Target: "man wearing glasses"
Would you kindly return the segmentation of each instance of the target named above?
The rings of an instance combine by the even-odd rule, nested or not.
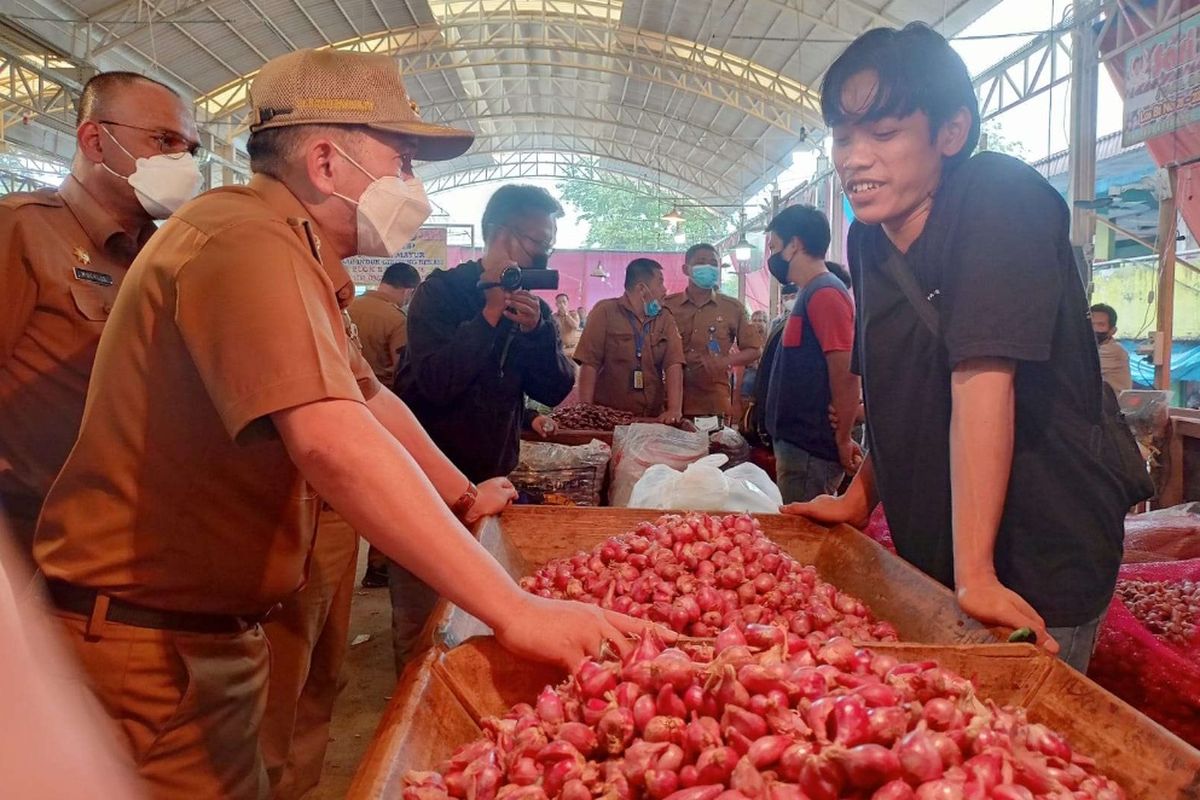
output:
[[[134,73],[112,72],[95,75],[85,86],[78,105],[77,148],[71,172],[59,189],[11,194],[0,200],[0,404],[0,503],[27,551],[42,502],[78,433],[97,344],[128,266],[155,229],[154,220],[165,218],[200,189],[201,177],[194,160],[199,146],[191,107],[169,87]]]
[[[517,464],[526,395],[547,407],[562,403],[574,386],[575,368],[565,354],[548,304],[525,290],[510,291],[498,285],[506,268],[546,269],[554,244],[562,206],[543,188],[526,185],[506,185],[493,193],[482,216],[483,257],[444,272],[434,272],[417,290],[409,306],[408,343],[396,383],[397,390],[442,451],[474,483],[508,475]],[[393,627],[397,666],[406,661],[437,596],[394,564],[389,580],[393,603]]]

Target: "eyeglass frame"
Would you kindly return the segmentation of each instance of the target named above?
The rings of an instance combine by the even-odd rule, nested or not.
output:
[[[136,130],[152,134],[152,139],[156,141],[160,154],[170,157],[175,156],[181,156],[186,153],[197,159],[201,158],[204,153],[204,148],[201,143],[192,141],[182,134],[168,129],[160,128],[150,128],[134,125],[113,120],[99,119],[98,124],[109,125]],[[174,137],[186,146],[182,150],[168,150],[168,145],[165,137]]]
[[[555,246],[554,241],[547,243],[529,235],[509,225],[496,225],[498,227],[508,231],[521,239],[532,243],[536,246],[540,247],[547,257],[554,254]],[[527,250],[527,254],[534,255]]]

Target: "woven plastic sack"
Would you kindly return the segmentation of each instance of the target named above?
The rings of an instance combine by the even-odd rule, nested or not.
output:
[[[612,458],[613,477],[609,496],[610,506],[627,507],[634,487],[650,466],[663,465],[681,472],[686,466],[707,455],[709,450],[709,438],[704,432],[689,432],[658,423],[635,423],[628,426],[619,426],[614,431]]]
[[[630,507],[640,508],[757,513],[777,513],[782,500],[779,490],[761,468],[747,463],[737,465],[725,471],[721,469],[727,459],[724,454],[715,454],[700,459],[679,472],[662,464],[649,467],[633,489],[629,502]]]
[[[541,442],[522,442],[518,465],[509,477],[518,492],[518,504],[582,506],[599,506],[610,457],[610,447],[597,439],[588,444],[573,446]]]
[[[1101,631],[1088,673],[1089,677],[1193,745],[1200,747],[1200,639],[1193,637],[1189,645],[1173,645],[1156,636],[1142,624],[1118,597],[1114,597]],[[1200,580],[1200,558],[1185,561],[1124,565],[1120,571],[1120,580],[1171,581]]]
[[[867,526],[863,531],[864,534],[893,553],[897,552],[891,534],[882,502],[875,507]]]
[[[1125,522],[1125,551],[1124,562],[1129,563],[1181,560],[1200,558],[1200,502],[1192,502],[1146,513],[1127,516]]]

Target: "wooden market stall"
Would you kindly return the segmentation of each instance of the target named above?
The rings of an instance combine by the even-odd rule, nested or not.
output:
[[[903,661],[937,660],[945,667],[972,678],[982,698],[1027,708],[1030,718],[1066,733],[1074,746],[1098,761],[1106,773],[1119,781],[1132,800],[1164,800],[1168,798],[1195,798],[1200,790],[1200,753],[1058,660],[1029,645],[967,645],[934,647],[922,645],[872,645],[873,650],[892,653]],[[407,672],[349,793],[350,800],[400,798],[403,775],[409,770],[432,770],[462,744],[481,736],[481,718],[501,714],[517,702],[531,702],[543,686],[563,680],[561,672],[514,658],[489,637],[473,639],[449,651],[434,650]]]

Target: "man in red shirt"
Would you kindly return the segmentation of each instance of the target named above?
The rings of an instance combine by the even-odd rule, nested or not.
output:
[[[845,284],[829,270],[824,259],[832,236],[825,214],[812,207],[796,205],[785,209],[768,225],[769,270],[780,283],[798,286],[798,299],[785,324],[780,345],[774,352],[766,412],[766,427],[772,439],[777,463],[777,481],[785,503],[806,501],[823,494],[835,494],[847,472],[855,472],[862,455],[851,436],[860,396],[860,379],[850,371],[854,340],[854,304]],[[831,404],[837,413],[837,429],[830,426],[828,410]]]

